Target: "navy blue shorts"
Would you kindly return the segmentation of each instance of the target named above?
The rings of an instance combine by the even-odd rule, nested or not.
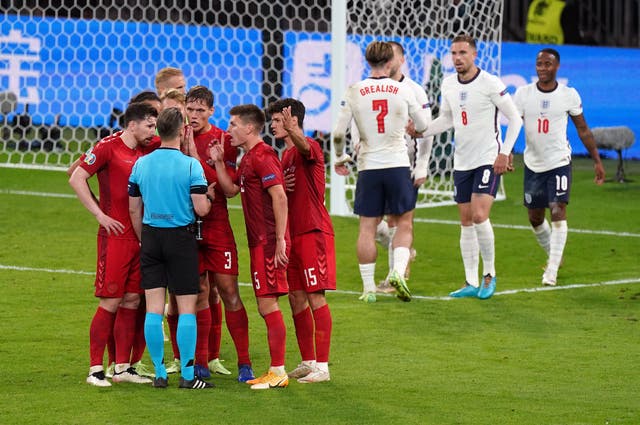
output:
[[[525,166],[524,177],[524,205],[530,209],[540,209],[549,208],[549,203],[561,203],[568,204],[569,202],[572,177],[572,169],[571,164],[540,173],[536,173]]]
[[[500,182],[500,176],[494,173],[492,165],[485,165],[472,170],[462,171],[454,170],[454,199],[456,203],[467,203],[471,201],[471,197],[473,193],[488,194],[494,197],[497,193]]]
[[[153,289],[166,286],[171,294],[182,295],[198,294],[199,290],[198,255],[198,248],[195,234],[185,227],[175,228],[159,228],[143,225],[140,258],[142,277],[141,285],[143,289]]]
[[[365,170],[358,173],[354,206],[354,213],[360,216],[369,217],[380,217],[386,214],[400,215],[415,208],[417,192],[414,187],[409,167],[396,167],[383,169]]]

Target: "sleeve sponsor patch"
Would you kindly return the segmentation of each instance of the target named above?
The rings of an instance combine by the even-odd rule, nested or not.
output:
[[[275,174],[271,173],[273,174],[269,174],[263,177],[262,178],[262,182],[264,183],[275,179],[276,178]]]

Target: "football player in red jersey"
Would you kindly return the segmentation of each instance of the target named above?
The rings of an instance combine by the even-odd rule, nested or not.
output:
[[[241,195],[251,261],[251,276],[259,312],[264,319],[267,327],[267,335],[271,359],[269,371],[259,378],[247,381],[253,389],[267,389],[288,386],[288,377],[285,370],[286,329],[278,301],[279,297],[288,293],[286,270],[288,261],[289,243],[287,223],[287,199],[284,187],[284,180],[279,159],[274,149],[265,143],[260,136],[265,124],[265,116],[261,109],[254,105],[239,105],[231,109],[228,131],[231,136],[231,145],[235,147],[241,146],[245,152],[234,180],[227,172],[224,160],[224,147],[219,144],[210,147],[210,155],[215,165],[219,185],[227,197]]]
[[[288,98],[271,103],[266,111],[271,117],[271,128],[275,137],[284,140],[286,147],[281,160],[286,183],[288,203],[290,236],[292,245],[287,272],[289,287],[289,297],[302,363],[290,373],[289,377],[303,383],[321,382],[330,380],[328,365],[332,325],[332,319],[325,295],[325,290],[336,290],[336,274],[334,232],[329,214],[325,206],[325,164],[323,150],[318,142],[303,135],[303,124],[306,108],[300,101]]]
[[[221,188],[217,187],[211,211],[208,215],[202,218],[201,235],[203,239],[199,241],[199,258],[201,282],[201,289],[204,295],[208,294],[208,311],[210,327],[209,334],[199,335],[196,356],[196,365],[201,378],[206,378],[209,371],[224,374],[230,373],[220,362],[219,358],[222,316],[220,297],[224,303],[227,327],[235,345],[238,358],[238,380],[243,383],[254,378],[249,353],[248,317],[239,293],[238,282],[238,255],[234,236],[229,220],[226,198]],[[214,94],[207,88],[200,85],[190,89],[186,97],[186,109],[190,124],[193,129],[193,146],[188,149],[189,153],[201,162],[209,184],[218,182],[217,174],[209,153],[210,145],[223,144],[225,171],[235,179],[238,148],[231,146],[231,137],[221,129],[208,122],[214,112]],[[198,315],[205,315],[204,310],[199,310]],[[206,321],[204,317],[198,321]]]
[[[129,215],[127,184],[134,163],[143,153],[141,147],[147,145],[154,135],[157,111],[146,103],[133,103],[127,109],[124,116],[125,129],[103,139],[87,152],[69,179],[69,183],[86,209],[95,216],[100,225],[98,233],[98,254],[95,295],[101,300],[90,327],[90,369],[87,383],[98,386],[111,386],[104,376],[103,361],[104,350],[109,339],[113,333],[116,350],[116,367],[113,382],[150,383],[149,379],[139,376],[130,365],[130,358],[136,326],[135,325],[141,292],[140,279],[139,244],[134,232]],[[98,205],[90,190],[87,181],[95,173],[98,179],[100,200]]]

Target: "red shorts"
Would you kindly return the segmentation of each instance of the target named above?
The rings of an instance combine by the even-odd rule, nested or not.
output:
[[[315,231],[292,237],[292,247],[287,272],[287,276],[290,290],[302,290],[309,293],[325,290],[336,290],[336,265],[334,236],[319,231]]]
[[[274,249],[270,249],[264,245],[259,245],[254,247],[250,247],[251,271],[251,277],[256,297],[273,296],[279,296],[287,294],[289,290],[287,282],[287,278],[286,267],[281,265],[276,269],[274,265]]]
[[[98,235],[97,246],[97,267],[95,285],[95,296],[102,298],[119,298],[123,297],[125,293],[132,293],[141,294],[145,291],[141,288],[140,253],[140,245],[138,241],[133,239],[123,239],[111,238],[107,236]]]
[[[199,274],[202,275],[207,271],[217,273],[236,276],[238,275],[238,255],[236,247],[222,247],[213,245],[204,240],[201,240],[198,245],[199,269]]]

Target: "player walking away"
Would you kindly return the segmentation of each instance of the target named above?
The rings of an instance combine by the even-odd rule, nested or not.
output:
[[[279,159],[273,148],[264,143],[260,136],[265,124],[265,116],[261,109],[254,105],[239,105],[231,109],[228,129],[233,147],[242,147],[245,152],[234,181],[227,172],[224,162],[224,149],[222,144],[214,144],[210,149],[210,155],[214,162],[219,184],[228,197],[234,196],[240,193],[245,221],[251,264],[251,276],[259,313],[265,319],[271,362],[270,368],[267,373],[255,379],[246,381],[254,389],[267,389],[287,386],[289,381],[285,368],[286,330],[277,298],[288,293],[286,271],[290,246],[287,224],[287,199],[284,187],[284,180]]]
[[[479,69],[474,63],[477,56],[475,39],[466,35],[458,35],[452,40],[451,55],[457,73],[444,79],[442,85],[440,114],[429,127],[424,136],[438,134],[453,127],[455,131],[454,174],[454,199],[458,206],[461,224],[460,247],[465,271],[466,281],[462,288],[449,294],[452,297],[476,297],[486,299],[492,297],[496,287],[495,254],[494,232],[489,217],[491,208],[500,183],[500,175],[511,170],[510,154],[522,125],[522,121],[505,86],[498,77]],[[504,143],[501,139],[497,110],[503,113],[509,121]],[[478,280],[479,252],[483,261],[483,276],[481,286]]]
[[[325,295],[325,290],[336,290],[336,271],[334,233],[330,217],[325,206],[325,167],[323,151],[319,143],[311,138],[305,137],[303,131],[305,108],[300,101],[289,98],[276,101],[269,105],[267,112],[271,117],[271,128],[275,138],[284,140],[286,148],[282,157],[282,167],[285,177],[288,203],[290,236],[292,245],[287,270],[287,278],[289,285],[289,301],[291,306],[298,344],[303,361],[288,376],[302,383],[321,382],[331,380],[328,366],[332,325],[332,319]]]
[[[196,374],[205,379],[210,372],[222,374],[231,374],[221,363],[219,358],[221,338],[222,312],[220,297],[224,302],[227,327],[234,343],[238,358],[238,382],[245,382],[254,378],[249,352],[249,340],[248,317],[239,292],[238,281],[238,255],[234,235],[230,224],[226,198],[222,189],[217,184],[218,178],[208,150],[212,144],[223,144],[225,171],[231,178],[235,179],[238,148],[231,146],[231,138],[227,133],[208,122],[214,112],[214,94],[205,86],[196,86],[190,89],[186,97],[186,109],[190,124],[193,129],[193,147],[189,149],[190,154],[200,161],[209,184],[215,183],[216,194],[210,213],[202,218],[201,239],[199,243],[199,266],[201,294],[208,294],[208,311],[198,310],[198,340],[196,354]],[[207,321],[204,316],[201,320],[200,315],[207,316],[211,326],[208,335],[203,330],[201,336],[200,321]]]
[[[558,269],[561,264],[567,237],[566,207],[569,202],[572,178],[571,167],[571,149],[566,135],[567,116],[570,116],[578,132],[579,137],[594,161],[595,183],[599,185],[604,182],[605,172],[593,136],[584,118],[581,99],[576,90],[558,82],[556,77],[560,64],[560,55],[555,49],[548,48],[540,50],[536,58],[536,71],[539,81],[517,89],[514,100],[519,113],[524,119],[524,124],[526,145],[524,153],[525,170],[524,177],[524,204],[528,209],[528,217],[538,242],[548,255],[548,259],[542,279],[542,285],[556,285]],[[548,207],[551,214],[551,227],[545,218],[545,212]]]
[[[133,165],[142,154],[140,147],[148,144],[154,135],[157,113],[153,107],[143,103],[133,103],[126,109],[124,117],[125,129],[103,139],[87,152],[70,177],[69,183],[86,209],[94,215],[99,223],[97,251],[98,255],[95,285],[95,296],[99,298],[99,305],[90,326],[90,370],[86,382],[92,385],[104,387],[112,385],[106,380],[103,367],[104,352],[110,337],[115,340],[115,373],[112,378],[114,382],[150,383],[149,379],[140,376],[130,365],[130,357],[135,333],[137,312],[140,301],[140,248],[128,212],[128,198],[126,186]],[[98,204],[91,193],[87,180],[97,173],[100,200]]]
[[[179,388],[192,389],[212,389],[213,385],[194,376],[194,361],[197,330],[196,319],[196,303],[199,286],[197,244],[193,227],[195,220],[194,211],[201,216],[210,212],[213,189],[207,190],[207,183],[200,162],[181,153],[180,147],[185,137],[184,128],[184,117],[178,108],[169,108],[162,111],[158,118],[157,129],[162,142],[160,148],[135,163],[129,181],[129,211],[135,232],[141,243],[141,256],[142,286],[145,290],[146,305],[145,334],[148,350],[155,368],[156,375],[152,386],[166,389],[168,382],[164,361],[164,342],[162,323],[167,288],[175,295],[179,314],[177,338],[182,360]]]
[[[417,191],[426,181],[433,140],[433,136],[423,137],[415,132],[412,122],[410,120],[405,137],[413,181],[414,189],[416,193],[415,198],[417,202]],[[394,80],[407,85],[415,95],[416,100],[419,105],[426,105],[425,113],[429,123],[431,120],[431,111],[430,102],[424,88],[402,73],[402,67],[405,63],[405,54],[404,49],[400,43],[393,41],[389,41],[394,51],[395,71],[390,77]],[[387,216],[388,226],[382,220],[376,230],[376,240],[388,239],[388,255],[389,273],[385,280],[376,288],[377,292],[388,293],[396,291],[389,283],[389,278],[393,269],[393,250],[390,244],[396,231],[396,224],[391,218]],[[410,261],[407,266],[404,276],[408,280],[410,269],[410,263],[416,259],[417,251],[411,246],[410,251]],[[414,212],[411,210],[412,220]],[[383,236],[386,231],[388,237]]]
[[[410,89],[406,85],[389,78],[396,72],[393,48],[389,43],[376,41],[367,46],[365,56],[371,70],[370,77],[349,87],[344,98],[334,133],[334,144],[337,157],[335,164],[337,174],[347,175],[348,171],[345,164],[352,159],[344,151],[345,133],[353,117],[361,139],[358,155],[358,175],[354,208],[354,212],[360,216],[359,234],[357,246],[358,261],[363,284],[363,293],[360,299],[366,302],[376,302],[375,265],[377,254],[375,239],[377,224],[386,212],[397,222],[397,229],[393,239],[394,266],[389,279],[391,284],[397,291],[397,297],[404,301],[411,301],[411,295],[404,278],[409,259],[412,240],[412,213],[416,202],[406,143],[404,137],[406,126],[411,116],[417,130],[423,131],[427,125],[426,105],[419,105]]]

